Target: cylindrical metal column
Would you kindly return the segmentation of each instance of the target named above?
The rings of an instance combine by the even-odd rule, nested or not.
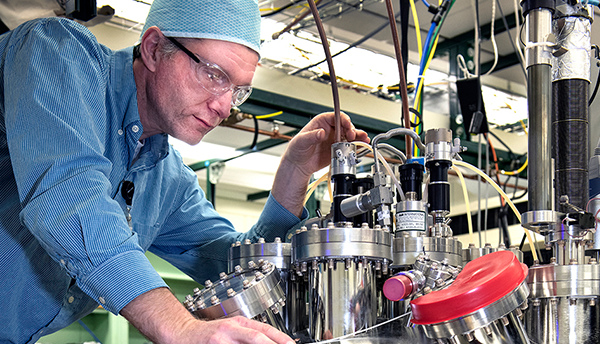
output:
[[[549,139],[549,135],[551,124],[551,105],[550,98],[551,92],[550,65],[541,64],[528,67],[528,90],[527,88],[529,129],[528,140],[528,159],[529,163],[528,176],[528,189],[529,195],[528,208],[530,211],[539,210],[552,210],[552,201],[554,195],[552,185],[552,176],[553,166],[551,156],[551,142]]]
[[[551,55],[547,46],[548,38],[552,31],[552,13],[550,9],[541,8],[528,11],[526,18],[527,43],[526,56],[528,76],[527,92],[529,129],[528,144],[528,153],[529,165],[528,174],[529,210],[553,210],[552,203],[553,198],[552,177],[553,166],[551,156],[551,143],[549,139],[551,124]]]

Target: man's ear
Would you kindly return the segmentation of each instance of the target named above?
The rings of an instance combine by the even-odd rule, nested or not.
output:
[[[156,71],[157,64],[160,58],[159,48],[161,39],[162,39],[163,35],[159,28],[154,25],[146,30],[142,38],[140,45],[140,52],[141,58],[143,62],[147,69],[153,72]]]

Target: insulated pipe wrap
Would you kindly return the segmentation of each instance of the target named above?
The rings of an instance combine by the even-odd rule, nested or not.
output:
[[[553,156],[555,160],[555,171],[556,187],[555,204],[559,204],[560,195],[569,195],[569,203],[581,208],[585,209],[589,197],[588,156],[588,112],[589,82],[581,79],[567,79],[553,82],[553,121],[552,125],[553,139]],[[560,211],[569,211],[561,207]]]
[[[591,41],[590,35],[591,33],[591,24],[590,19],[583,17],[568,17],[553,21],[553,27],[557,40],[557,44],[568,51],[556,58],[552,66],[553,81],[568,79],[582,79],[590,82]]]

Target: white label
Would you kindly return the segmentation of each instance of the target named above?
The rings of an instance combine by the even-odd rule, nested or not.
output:
[[[421,211],[405,211],[397,214],[397,219],[396,228],[400,231],[413,230],[426,231],[426,221],[427,217],[425,212]]]

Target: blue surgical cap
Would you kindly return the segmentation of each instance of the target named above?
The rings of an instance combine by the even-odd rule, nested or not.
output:
[[[257,0],[153,0],[142,34],[151,26],[157,26],[165,36],[176,37],[213,39],[243,44],[260,54],[260,17]]]

